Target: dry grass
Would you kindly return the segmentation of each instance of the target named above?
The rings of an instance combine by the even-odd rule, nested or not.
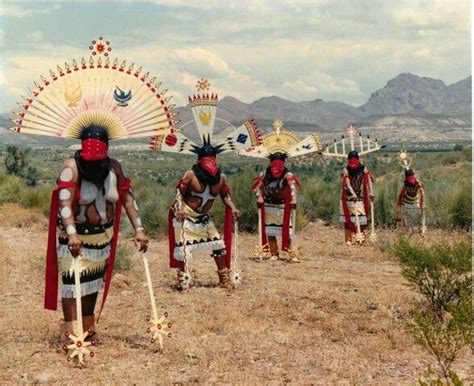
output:
[[[14,223],[3,222],[5,208],[1,213],[0,243],[4,282],[1,295],[1,383],[31,383],[44,381],[62,383],[91,383],[147,384],[152,383],[199,383],[280,384],[284,383],[319,384],[414,384],[431,362],[424,352],[414,344],[403,328],[403,317],[413,306],[413,295],[400,275],[397,263],[385,253],[371,247],[344,247],[341,230],[310,223],[298,239],[306,252],[301,265],[292,265],[281,262],[258,263],[249,258],[257,237],[246,235],[240,237],[240,265],[245,277],[242,289],[230,292],[216,287],[217,278],[214,265],[207,256],[198,256],[195,264],[201,283],[187,294],[174,292],[175,272],[167,269],[166,240],[152,241],[149,257],[159,309],[168,311],[173,325],[174,338],[166,340],[164,353],[159,353],[148,341],[145,318],[150,308],[142,264],[137,254],[134,266],[113,281],[111,294],[98,330],[105,344],[95,348],[96,355],[84,370],[72,369],[56,340],[60,313],[42,310],[44,252],[46,245],[46,230],[19,229]],[[470,354],[466,351],[455,366],[456,371],[469,382],[474,382],[473,369],[469,367]]]

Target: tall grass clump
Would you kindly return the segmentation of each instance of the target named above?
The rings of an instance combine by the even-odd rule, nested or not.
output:
[[[49,212],[50,198],[51,193],[50,188],[42,186],[31,187],[27,186],[25,182],[20,177],[6,174],[4,171],[0,171],[0,205],[7,203],[17,203],[24,207],[31,207],[40,208],[45,216]]]

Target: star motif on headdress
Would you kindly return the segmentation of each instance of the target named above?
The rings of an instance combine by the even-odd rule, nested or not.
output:
[[[273,126],[277,132],[279,132],[283,126],[283,122],[279,119],[274,121]]]
[[[201,78],[201,79],[197,81],[196,86],[197,91],[208,91],[210,88],[210,84],[207,79]]]
[[[352,126],[352,123],[347,129],[347,135],[350,137],[355,137],[357,134],[357,129]]]
[[[110,42],[108,41],[104,41],[104,39],[101,35],[97,40],[92,40],[90,45],[89,48],[92,52],[92,56],[99,55],[103,55],[107,57],[112,49],[110,46]]]

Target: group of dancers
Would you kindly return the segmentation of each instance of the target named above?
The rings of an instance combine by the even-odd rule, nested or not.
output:
[[[339,157],[347,159],[342,178],[340,220],[345,225],[345,240],[348,244],[363,243],[367,237],[364,232],[373,218],[373,178],[358,157],[379,150],[382,146],[368,138],[363,138],[351,125],[341,140],[323,148],[316,133],[301,140],[276,119],[274,129],[262,136],[255,120],[249,120],[237,127],[217,117],[218,95],[209,92],[210,84],[202,78],[196,85],[198,93],[188,98],[193,119],[178,126],[169,97],[157,79],[136,66],[109,60],[100,45],[111,46],[101,38],[92,42],[96,57],[59,66],[40,82],[21,105],[13,130],[22,133],[81,139],[81,149],[63,164],[52,194],[46,266],[45,309],[57,310],[58,274],[62,280],[60,295],[64,319],[63,331],[76,332],[79,317],[87,341],[95,332],[95,312],[99,289],[104,288],[99,316],[109,291],[117,246],[121,213],[123,208],[134,229],[134,242],[140,251],[147,251],[149,239],[139,215],[139,208],[130,179],[126,177],[119,162],[108,155],[109,140],[149,136],[151,150],[198,156],[197,160],[176,184],[176,192],[168,217],[170,267],[177,269],[177,289],[184,292],[194,285],[194,277],[189,267],[195,251],[208,250],[216,263],[219,286],[234,290],[236,282],[232,277],[232,240],[239,211],[232,199],[231,188],[217,160],[218,155],[227,152],[269,160],[269,165],[255,180],[251,188],[255,194],[258,213],[259,239],[255,254],[273,261],[281,259],[296,263],[300,262],[298,246],[294,242],[299,180],[287,167],[287,159],[315,153],[329,157]],[[400,157],[406,178],[398,198],[399,216],[408,224],[425,206],[423,187],[410,168],[407,154],[402,152]],[[210,214],[215,200],[220,197],[226,207],[223,237],[214,224]],[[184,135],[183,131],[191,123],[197,128],[199,144]],[[213,134],[217,122],[224,122],[223,138],[216,140]],[[276,241],[281,235],[281,252]],[[78,310],[78,295],[81,305]]]

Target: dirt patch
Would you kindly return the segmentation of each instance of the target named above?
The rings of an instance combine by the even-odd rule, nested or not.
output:
[[[4,282],[0,295],[3,306],[1,310],[1,383],[68,383],[80,377],[82,383],[148,384],[152,382],[167,383],[234,383],[257,384],[268,383],[337,384],[414,384],[431,362],[425,354],[404,331],[403,317],[413,306],[413,294],[399,273],[399,266],[388,254],[372,247],[345,247],[341,229],[310,223],[298,237],[304,252],[301,264],[289,264],[281,261],[260,263],[250,258],[256,241],[256,236],[241,234],[239,243],[240,267],[244,276],[242,288],[231,292],[218,288],[214,263],[205,254],[197,255],[193,267],[198,271],[200,284],[185,295],[173,291],[176,273],[167,267],[167,240],[152,241],[149,256],[151,271],[160,313],[168,310],[174,336],[166,340],[164,353],[158,353],[157,346],[148,342],[145,317],[151,312],[142,261],[137,253],[131,269],[120,273],[115,280],[98,329],[104,344],[96,348],[96,356],[89,360],[86,370],[71,369],[57,342],[58,322],[62,313],[43,310],[44,260],[47,236],[45,230],[13,229],[2,222],[0,230],[0,243]],[[467,350],[454,367],[468,383],[474,380]]]

